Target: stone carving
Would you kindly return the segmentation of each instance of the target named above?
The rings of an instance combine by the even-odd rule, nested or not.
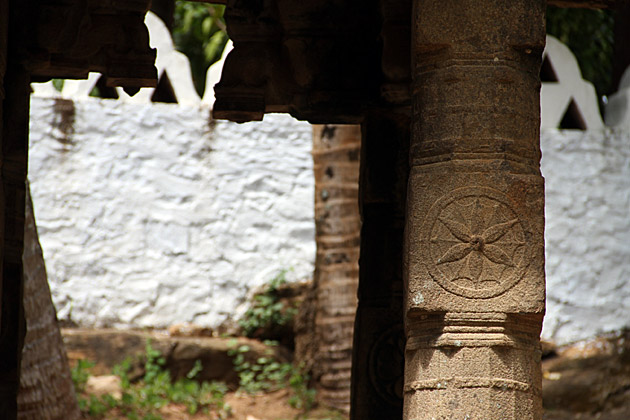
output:
[[[407,261],[405,377],[404,420],[465,419],[541,420],[541,409],[538,340],[544,306],[544,285],[542,220],[544,191],[539,172],[540,103],[538,74],[545,40],[544,17],[546,2],[522,0],[511,1],[509,9],[499,0],[462,0],[455,2],[414,0],[413,35],[413,110],[406,229]]]
[[[488,298],[500,295],[515,285],[522,277],[527,269],[529,250],[527,239],[528,234],[524,220],[515,211],[508,198],[498,190],[484,187],[468,187],[455,190],[443,196],[431,207],[422,230],[425,243],[423,261],[432,278],[447,291],[468,298]]]
[[[232,43],[229,41],[220,60],[209,68],[206,77],[206,89],[202,98],[200,98],[194,87],[188,58],[175,49],[170,33],[161,19],[151,12],[147,12],[145,23],[148,29],[150,46],[157,51],[156,65],[160,79],[166,75],[172,88],[178,103],[183,105],[196,106],[203,104],[212,107],[215,100],[213,87],[219,80],[225,57],[232,48]],[[36,96],[60,96],[73,99],[83,99],[88,97],[101,77],[99,73],[91,72],[86,80],[65,80],[61,93],[53,87],[52,81],[45,83],[33,83],[32,87]],[[129,95],[119,86],[116,90],[120,101],[135,103],[151,103],[155,88],[142,88],[133,96]]]
[[[582,129],[600,129],[604,127],[600,113],[596,93],[592,84],[583,80],[578,63],[571,51],[555,37],[548,35],[546,39],[546,47],[543,54],[543,60],[546,60],[551,67],[557,81],[542,82],[540,98],[541,106],[541,128],[558,128],[570,106],[574,106],[575,117]]]
[[[87,77],[90,71],[106,74],[108,86],[124,86],[130,91],[136,91],[139,87],[156,86],[155,51],[149,47],[148,33],[143,21],[150,4],[149,0],[95,2],[84,0],[52,0],[35,7],[29,17],[32,27],[24,45],[29,49],[28,68],[33,80],[46,80],[57,77],[71,79]]]
[[[404,333],[402,325],[395,325],[384,331],[377,339],[370,351],[369,362],[369,375],[371,384],[380,396],[391,405],[399,405],[403,397],[404,365],[404,352],[405,344]]]

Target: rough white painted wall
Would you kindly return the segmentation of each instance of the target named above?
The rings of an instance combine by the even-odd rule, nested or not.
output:
[[[544,130],[541,137],[542,157],[542,171],[546,181],[546,246],[547,310],[542,337],[563,343],[591,337],[599,333],[630,327],[630,130],[614,130],[580,131],[574,130]]]
[[[266,116],[264,122],[239,125],[226,122],[209,123],[209,109],[165,104],[130,104],[119,101],[90,99],[75,102],[75,120],[68,136],[59,129],[61,115],[54,110],[55,99],[32,98],[29,173],[37,221],[53,296],[60,319],[70,319],[84,326],[161,327],[184,321],[215,327],[232,314],[238,314],[249,291],[271,279],[280,269],[293,268],[289,276],[296,279],[310,278],[314,259],[313,192],[310,125],[282,115]]]

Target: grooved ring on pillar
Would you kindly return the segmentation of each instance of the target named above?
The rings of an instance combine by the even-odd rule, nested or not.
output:
[[[510,379],[485,377],[452,377],[448,378],[433,379],[421,381],[415,381],[410,383],[405,386],[405,393],[427,390],[443,390],[451,388],[459,389],[470,388],[493,388],[503,390],[511,390],[523,392],[530,392],[538,395],[542,394],[541,390],[528,383]]]
[[[464,187],[452,191],[439,198],[431,207],[424,221],[421,247],[422,261],[433,280],[446,290],[460,296],[473,299],[493,298],[504,293],[518,283],[524,275],[533,255],[531,240],[532,236],[523,217],[505,194],[498,190],[486,187]]]

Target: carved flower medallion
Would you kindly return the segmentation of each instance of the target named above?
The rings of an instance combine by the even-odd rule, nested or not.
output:
[[[532,254],[528,240],[530,236],[523,219],[516,212],[507,196],[498,190],[482,187],[468,187],[455,190],[442,197],[431,207],[422,230],[423,240],[423,261],[432,278],[445,289],[450,292],[468,298],[488,298],[500,295],[515,285],[523,277]]]

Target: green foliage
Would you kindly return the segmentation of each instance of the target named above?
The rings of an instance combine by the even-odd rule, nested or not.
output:
[[[598,97],[611,93],[612,85],[612,79],[614,32],[614,12],[609,10],[575,9],[548,7],[547,12],[547,33],[554,36],[570,48],[576,57],[584,78],[594,84]]]
[[[202,369],[201,361],[197,361],[186,377],[173,382],[168,371],[164,369],[165,361],[160,352],[152,347],[150,341],[147,341],[145,351],[145,374],[141,381],[133,385],[129,378],[129,373],[132,365],[129,359],[114,367],[113,373],[121,378],[122,398],[117,399],[110,395],[99,396],[83,394],[89,374],[88,369],[93,365],[86,362],[79,362],[73,371],[73,378],[78,395],[79,407],[84,414],[94,418],[103,418],[111,409],[116,409],[129,419],[146,420],[161,420],[159,409],[170,403],[185,405],[190,414],[194,414],[201,410],[214,409],[220,419],[226,419],[230,414],[230,406],[224,402],[224,397],[228,390],[225,384],[217,382],[205,382],[200,383],[194,379]]]
[[[63,79],[56,79],[56,78],[51,80],[55,89],[59,92],[61,92],[62,91],[65,80]]]
[[[76,392],[83,392],[85,388],[88,379],[90,375],[89,369],[95,366],[95,363],[87,360],[79,359],[76,364],[71,370],[71,376],[74,386]]]
[[[292,369],[288,382],[293,392],[293,393],[289,398],[289,404],[294,408],[307,412],[314,406],[316,399],[316,390],[308,387],[308,383],[310,378],[308,374],[306,374],[302,365],[296,369]]]
[[[329,410],[325,415],[324,417],[319,420],[347,420],[348,417],[341,412],[336,410],[337,409],[329,409]]]
[[[254,337],[258,331],[284,325],[292,321],[297,313],[297,308],[287,306],[287,305],[279,300],[278,289],[281,285],[286,284],[286,276],[287,270],[281,270],[269,283],[263,292],[255,296],[252,307],[248,309],[239,323],[245,335],[249,337]]]
[[[173,32],[173,38],[176,48],[190,59],[193,78],[197,91],[201,95],[205,87],[205,77],[208,67],[220,58],[228,39],[223,14],[226,6],[183,1],[177,1],[175,6]]]
[[[251,349],[246,345],[237,346],[237,341],[233,340],[230,344],[231,348],[227,353],[232,356],[235,369],[239,375],[240,390],[252,394],[271,391],[289,387],[292,392],[288,403],[294,408],[307,412],[314,406],[316,391],[308,387],[309,377],[301,367],[296,367],[290,363],[280,363],[275,359],[273,347],[279,344],[273,341],[265,341],[267,348],[263,357],[259,357],[254,361],[250,361],[247,356]]]

